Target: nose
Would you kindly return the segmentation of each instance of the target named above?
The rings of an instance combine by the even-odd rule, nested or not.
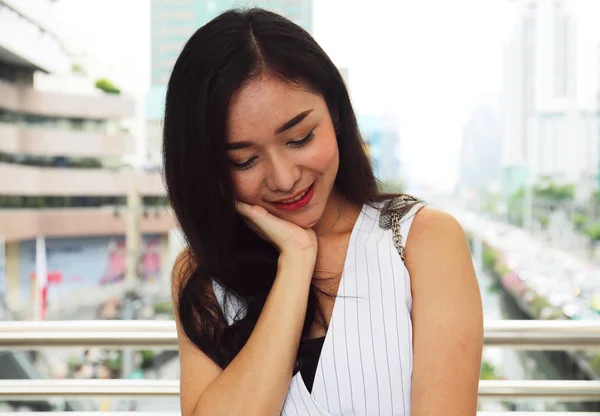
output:
[[[270,156],[270,170],[265,181],[266,185],[270,191],[277,192],[288,192],[292,190],[296,182],[300,179],[301,173],[301,169],[291,160],[283,154],[276,154]]]

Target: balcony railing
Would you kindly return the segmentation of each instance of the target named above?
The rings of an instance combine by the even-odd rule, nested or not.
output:
[[[99,380],[64,379],[62,380],[0,380],[0,399],[23,400],[41,400],[58,396],[69,399],[85,399],[109,397],[123,399],[160,398],[177,397],[179,393],[179,380],[125,380],[121,379]],[[479,393],[480,398],[500,400],[509,399],[550,399],[564,401],[600,401],[600,381],[534,380],[511,381],[499,380],[480,380]]]
[[[34,349],[42,347],[66,347],[70,346],[89,347],[159,347],[167,349],[177,349],[177,339],[174,321],[129,321],[95,320],[93,321],[10,321],[0,322],[0,349]],[[600,348],[600,321],[553,321],[531,320],[524,321],[510,320],[485,321],[484,341],[486,346],[510,347],[525,350],[579,350],[589,348]]]
[[[174,321],[50,321],[42,322],[20,321],[0,322],[0,349],[36,349],[46,347],[61,347],[74,346],[83,347],[142,348],[155,347],[167,349],[177,349],[177,341]],[[36,400],[59,396],[71,399],[83,399],[103,397],[134,399],[146,398],[177,397],[179,393],[179,382],[175,380],[0,380],[0,400]],[[485,321],[484,341],[486,346],[497,346],[531,350],[582,350],[588,348],[600,348],[600,321]],[[495,381],[481,380],[478,396],[483,399],[548,399],[564,401],[600,401],[600,380],[585,381],[577,380],[501,380]],[[548,414],[556,416],[598,414],[594,413],[569,413],[553,412]],[[531,413],[511,412],[510,415],[544,415],[540,412]],[[497,412],[482,412],[481,415],[505,415]],[[76,416],[75,412],[68,412],[69,416]],[[88,416],[94,413],[84,413]]]
[[[116,412],[45,412],[33,413],[36,415],[61,416],[181,416],[181,414],[177,412],[124,412]],[[484,412],[478,412],[478,416],[599,416],[598,412],[494,412],[496,411],[490,412],[482,411]],[[0,412],[0,416],[14,416],[15,413],[11,412],[8,413]]]
[[[127,206],[121,206],[112,207],[75,207],[30,209],[26,208],[4,209],[0,208],[0,230],[6,242],[16,242],[35,238],[39,235],[43,235],[49,238],[66,238],[80,236],[95,236],[122,235],[126,233]],[[141,232],[147,234],[165,234],[174,229],[176,224],[172,210],[165,207],[144,207],[141,211],[139,227]]]
[[[36,415],[61,416],[181,416],[181,414],[177,412],[120,412],[116,411],[114,412],[45,412],[33,413]],[[478,416],[598,416],[598,412],[487,412],[478,412]],[[7,413],[0,412],[0,416],[13,416],[16,414],[12,412]]]

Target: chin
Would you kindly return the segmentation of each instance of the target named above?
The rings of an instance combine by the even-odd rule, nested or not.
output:
[[[300,227],[304,229],[308,229],[313,227],[317,222],[317,221],[309,219],[299,218],[298,219],[292,218],[282,218],[282,219]]]
[[[304,215],[300,216],[297,218],[293,218],[293,216],[287,220],[304,229],[309,229],[315,226],[318,222],[322,214],[321,211],[317,217],[314,213],[308,212]]]

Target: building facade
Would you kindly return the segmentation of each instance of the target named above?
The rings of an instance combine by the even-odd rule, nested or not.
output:
[[[125,94],[108,94],[95,88],[92,80],[89,88],[81,91],[48,88],[51,83],[39,81],[55,75],[65,81],[73,70],[71,58],[62,45],[63,41],[55,32],[52,19],[53,0],[39,0],[34,3],[0,0],[0,178],[0,234],[3,256],[0,278],[10,305],[14,306],[21,301],[25,266],[22,249],[39,235],[49,239],[106,238],[113,236],[124,238],[127,228],[126,201],[133,188],[140,197],[146,214],[140,216],[140,233],[166,235],[174,226],[172,214],[157,204],[164,194],[160,173],[140,172],[123,166],[122,159],[134,152],[134,139],[122,122],[133,116],[135,102]],[[151,204],[155,208],[144,208],[144,204]]]

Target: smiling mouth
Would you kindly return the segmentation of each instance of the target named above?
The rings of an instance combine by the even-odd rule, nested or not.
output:
[[[287,199],[276,201],[273,203],[280,204],[284,204],[284,205],[288,204],[292,204],[299,201],[307,195],[313,187],[314,183],[307,188],[299,194],[294,197]]]

